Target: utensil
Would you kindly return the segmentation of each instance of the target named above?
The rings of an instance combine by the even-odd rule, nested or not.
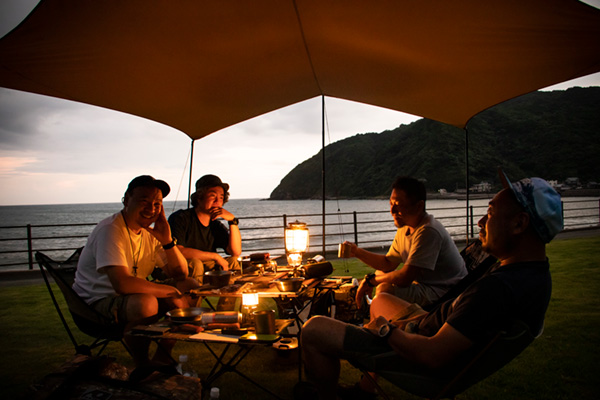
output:
[[[281,292],[297,292],[301,288],[305,278],[301,277],[296,277],[294,278],[281,278],[273,280],[277,287]]]
[[[167,317],[173,322],[178,323],[192,323],[200,321],[203,313],[212,311],[208,308],[202,307],[189,307],[187,308],[180,308],[171,310],[166,313]]]

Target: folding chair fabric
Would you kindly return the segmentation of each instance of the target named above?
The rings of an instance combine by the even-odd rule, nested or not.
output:
[[[374,356],[363,362],[349,361],[364,372],[368,371],[373,372],[405,391],[417,396],[433,399],[452,398],[478,382],[484,379],[507,364],[523,351],[534,339],[527,326],[520,321],[514,321],[510,329],[495,336],[485,347],[473,350],[454,363],[440,371],[431,372],[421,368],[411,371],[402,371],[394,370],[398,365],[398,356],[394,351]],[[379,386],[379,390],[383,393]]]
[[[110,341],[119,341],[129,350],[123,341],[123,327],[107,319],[87,304],[72,288],[77,264],[82,248],[80,248],[64,262],[57,262],[41,252],[36,252],[35,256],[38,263],[47,287],[60,318],[75,348],[76,353],[90,355],[93,349],[99,347],[98,356]],[[75,325],[84,333],[95,340],[89,345],[79,344],[73,334],[56,299],[46,274],[51,276],[61,291],[67,304]]]

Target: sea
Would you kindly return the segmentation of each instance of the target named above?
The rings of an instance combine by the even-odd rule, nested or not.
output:
[[[122,203],[98,203],[94,204],[68,204],[0,206],[0,271],[28,269],[28,225],[30,225],[31,248],[35,251],[42,251],[59,260],[67,258],[74,248],[84,246],[87,237],[97,222],[121,210]],[[231,199],[224,207],[239,218],[243,241],[243,256],[256,252],[268,252],[275,254],[283,252],[283,228],[285,224],[296,220],[307,223],[310,235],[310,253],[322,252],[322,214],[323,202],[319,200],[293,200]],[[337,248],[337,244],[347,240],[384,248],[391,244],[395,230],[389,211],[389,201],[385,199],[365,199],[361,200],[329,200],[325,201],[326,215],[326,251],[332,251]],[[474,213],[473,218],[466,218],[466,201],[454,199],[431,199],[427,201],[427,211],[441,221],[455,239],[465,238],[467,228],[471,234],[478,235],[477,221],[484,214],[492,194],[469,201]],[[565,213],[565,226],[598,226],[599,197],[563,198]],[[166,217],[177,210],[187,208],[187,203],[164,201]],[[64,247],[72,250],[55,251]]]

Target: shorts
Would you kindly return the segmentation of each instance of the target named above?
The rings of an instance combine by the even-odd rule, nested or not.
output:
[[[405,300],[411,303],[416,303],[425,306],[436,302],[440,298],[439,291],[429,286],[413,282],[412,284],[406,287],[399,287],[395,285],[393,287],[393,293],[395,296]]]
[[[126,315],[127,304],[130,296],[124,295],[114,295],[98,300],[90,305],[93,309],[113,323],[116,323],[123,326],[127,325],[127,313]]]
[[[357,367],[369,371],[375,371],[383,369],[399,371],[416,372],[423,369],[405,360],[393,352],[391,346],[387,343],[387,339],[381,338],[373,331],[350,324],[346,326],[343,348],[342,357]],[[381,355],[383,357],[375,357]]]

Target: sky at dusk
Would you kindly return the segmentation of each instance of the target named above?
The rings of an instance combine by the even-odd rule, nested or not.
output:
[[[130,179],[138,175],[149,174],[169,182],[172,191],[167,200],[183,200],[187,198],[189,159],[191,140],[182,132],[156,122],[119,112],[65,100],[0,88],[0,205],[119,202]],[[194,149],[193,181],[208,173],[216,174],[231,185],[231,198],[267,198],[284,176],[298,164],[316,154],[321,148],[321,98],[314,98],[237,124],[196,141]],[[326,98],[326,145],[360,133],[381,132],[415,121],[420,117],[381,108],[333,98]],[[20,22],[36,4],[38,0],[0,0],[0,38]],[[600,73],[547,88],[543,90],[561,90],[575,86],[600,86]],[[600,1],[588,1],[597,8]]]

